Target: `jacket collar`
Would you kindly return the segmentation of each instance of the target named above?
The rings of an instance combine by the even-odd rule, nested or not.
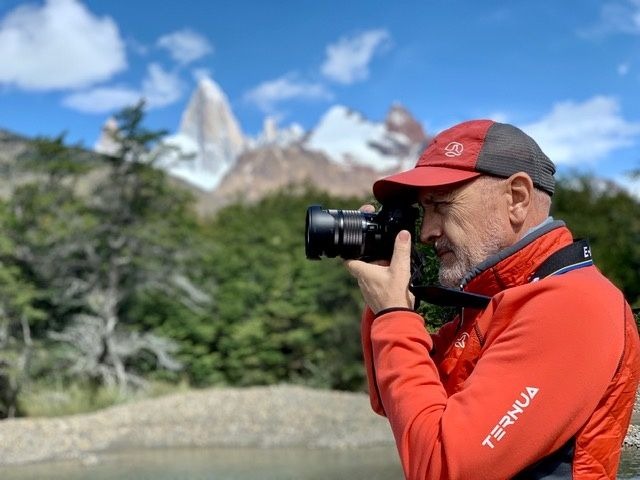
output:
[[[562,221],[552,221],[531,232],[513,245],[488,258],[466,275],[461,284],[463,290],[484,295],[492,296],[503,290],[528,283],[531,276],[542,263],[551,255],[561,248],[572,243],[573,239],[571,234]]]

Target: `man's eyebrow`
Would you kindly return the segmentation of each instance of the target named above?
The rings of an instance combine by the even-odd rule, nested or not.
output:
[[[418,198],[418,203],[422,205],[423,204],[446,201],[450,201],[453,197],[452,192],[430,192]]]

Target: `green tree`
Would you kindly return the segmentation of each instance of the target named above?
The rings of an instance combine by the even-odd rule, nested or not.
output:
[[[52,140],[38,138],[19,160],[14,168],[32,175],[34,180],[28,183],[13,185],[13,191],[8,202],[2,204],[0,218],[3,234],[0,244],[0,254],[2,261],[0,269],[0,336],[2,398],[1,415],[12,416],[18,413],[18,397],[23,388],[30,383],[37,370],[33,365],[34,356],[47,348],[43,333],[65,315],[56,308],[64,302],[56,302],[69,290],[58,288],[59,273],[65,268],[56,261],[62,256],[70,259],[74,257],[75,244],[68,242],[68,235],[74,228],[76,222],[67,219],[77,219],[78,207],[73,194],[75,176],[87,169],[81,166],[72,167],[69,151],[64,145],[62,135]],[[68,268],[73,268],[73,262],[68,262]]]
[[[586,238],[590,240],[595,263],[603,272],[610,279],[622,290],[630,303],[637,304],[640,300],[640,214],[640,202],[624,190],[613,183],[603,183],[587,176],[565,179],[558,183],[554,196],[552,214],[557,218],[564,220],[577,238]]]
[[[0,317],[0,418],[13,417],[19,414],[19,397],[24,387],[31,383],[33,371],[32,363],[35,352],[40,346],[38,339],[33,338],[32,329],[46,318],[45,312],[38,306],[40,291],[26,276],[15,258],[16,247],[8,236],[2,236],[0,240]],[[2,204],[0,210],[0,225],[6,225],[7,211],[6,205]]]
[[[337,199],[313,190],[300,195],[281,192],[271,195],[254,205],[233,205],[222,210],[208,227],[211,249],[207,264],[216,283],[214,311],[212,315],[217,334],[215,341],[216,360],[228,383],[243,385],[291,381],[325,387],[351,389],[360,387],[364,381],[360,357],[359,320],[362,304],[355,282],[337,260],[308,261],[304,253],[304,219],[307,206],[314,203],[352,208],[362,202],[356,199]]]
[[[63,358],[67,373],[74,378],[85,378],[97,384],[117,384],[122,391],[129,386],[145,384],[140,372],[161,368],[176,369],[180,364],[173,359],[174,343],[140,327],[141,322],[129,315],[138,296],[147,291],[161,292],[175,301],[191,305],[209,300],[192,283],[187,275],[190,255],[188,236],[195,224],[190,195],[171,186],[165,174],[154,166],[165,152],[160,140],[164,132],[147,131],[142,125],[144,113],[141,105],[121,111],[117,118],[119,126],[113,137],[120,150],[114,156],[84,164],[76,150],[64,147],[62,136],[50,141],[39,139],[21,165],[39,173],[34,181],[16,188],[10,203],[9,235],[16,246],[16,258],[42,292],[49,320],[42,337],[65,345]]]

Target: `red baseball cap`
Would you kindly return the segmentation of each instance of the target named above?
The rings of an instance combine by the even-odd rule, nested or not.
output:
[[[373,195],[383,204],[392,200],[400,201],[415,200],[418,188],[443,187],[465,182],[483,175],[489,175],[506,178],[517,172],[526,172],[532,179],[534,186],[553,196],[555,181],[555,165],[542,151],[536,142],[521,130],[512,125],[495,122],[491,120],[471,120],[454,126],[438,134],[421,155],[413,169],[383,178],[373,184]]]

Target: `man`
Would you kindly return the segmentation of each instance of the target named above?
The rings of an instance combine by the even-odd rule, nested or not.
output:
[[[409,232],[399,232],[389,266],[348,260],[346,266],[357,279],[367,306],[362,323],[362,339],[372,407],[390,421],[407,479],[615,478],[622,443],[628,427],[640,375],[640,342],[632,314],[622,295],[592,264],[588,243],[575,243],[564,223],[548,217],[554,186],[554,165],[531,138],[514,126],[483,120],[461,123],[439,134],[420,157],[415,168],[380,180],[373,185],[374,196],[382,203],[397,201],[419,202],[424,212],[420,240],[434,244],[440,262],[439,281],[445,286],[487,297],[486,307],[462,308],[460,315],[431,336],[425,330],[423,318],[412,310],[414,298],[409,289],[411,240]]]

